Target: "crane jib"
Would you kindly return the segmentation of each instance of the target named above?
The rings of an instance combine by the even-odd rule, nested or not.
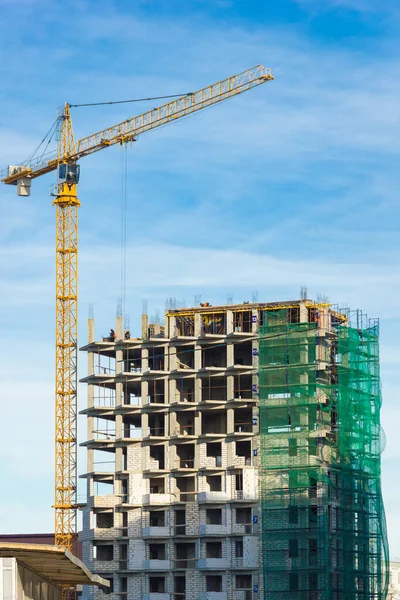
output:
[[[61,162],[73,163],[84,157],[112,145],[128,143],[135,140],[136,136],[198,111],[209,106],[216,104],[273,79],[271,70],[260,65],[258,66],[179,98],[130,119],[86,137],[64,148],[64,152],[60,152],[61,142],[57,156],[49,156],[47,160],[41,160],[27,162],[19,166],[10,166],[6,171],[1,173],[3,183],[11,185],[17,185],[19,181],[33,179],[50,172],[55,171]],[[62,117],[67,119],[72,127],[68,106],[68,110],[67,114]],[[29,180],[27,184],[29,188]]]

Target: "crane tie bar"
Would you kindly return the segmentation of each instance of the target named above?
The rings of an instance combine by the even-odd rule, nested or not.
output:
[[[165,99],[172,98],[182,97],[191,95],[191,92],[183,94],[168,95],[153,97],[135,99],[115,101],[101,102],[94,103],[74,104],[69,104],[70,107],[88,107],[95,106],[108,105],[128,103],[132,103],[146,101]]]

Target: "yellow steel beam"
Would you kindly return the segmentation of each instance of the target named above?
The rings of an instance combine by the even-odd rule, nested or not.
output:
[[[61,184],[54,203],[56,207],[56,407],[55,432],[55,544],[72,550],[76,540],[77,522],[76,494],[77,460],[77,344],[78,336],[77,325],[78,317],[77,294],[78,271],[78,202],[76,185]]]

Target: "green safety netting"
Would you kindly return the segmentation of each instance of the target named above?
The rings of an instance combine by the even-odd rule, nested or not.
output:
[[[290,314],[286,308],[267,312],[260,333],[259,368],[262,525],[264,592],[265,600],[385,600],[388,582],[388,553],[380,475],[380,412],[379,341],[377,325],[362,330],[344,326],[335,318],[335,327],[321,328],[318,323],[289,323]]]

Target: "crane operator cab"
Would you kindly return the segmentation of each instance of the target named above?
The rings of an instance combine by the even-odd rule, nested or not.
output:
[[[80,170],[80,165],[73,163],[61,163],[58,168],[58,183],[61,184],[65,183],[70,184],[76,184],[79,182]]]

